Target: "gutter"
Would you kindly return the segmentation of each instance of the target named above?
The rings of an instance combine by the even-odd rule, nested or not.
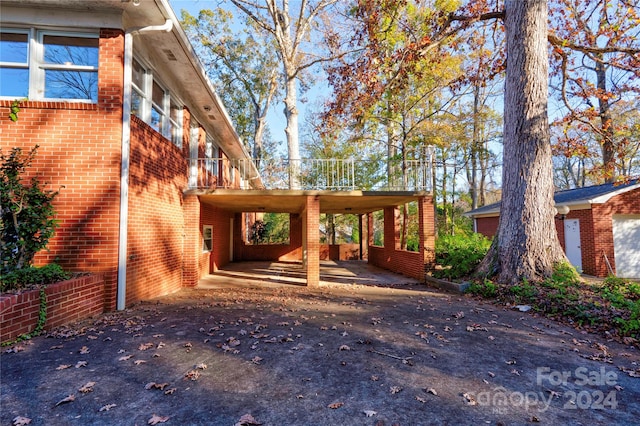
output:
[[[173,27],[173,21],[168,19],[161,25],[141,27],[135,27],[125,30],[124,49],[124,75],[122,129],[121,164],[120,187],[120,211],[119,234],[118,261],[117,293],[116,310],[125,310],[126,304],[127,247],[128,233],[128,209],[129,175],[130,156],[131,96],[133,50],[133,35],[153,31],[163,31],[170,32]]]

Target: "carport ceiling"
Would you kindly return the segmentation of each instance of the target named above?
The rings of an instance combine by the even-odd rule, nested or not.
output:
[[[321,213],[347,214],[363,214],[383,209],[386,207],[397,206],[417,200],[422,197],[430,194],[426,192],[386,192],[364,191],[336,191],[274,190],[239,190],[217,189],[210,191],[189,191],[190,194],[197,194],[203,204],[219,207],[234,212],[253,212],[300,213],[304,210],[307,196],[317,196],[320,201],[320,207]]]

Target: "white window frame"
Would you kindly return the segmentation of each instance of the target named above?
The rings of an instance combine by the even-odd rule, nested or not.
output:
[[[205,139],[205,148],[206,168],[209,173],[217,177],[219,168],[218,161],[219,163],[218,152],[219,148],[217,144],[211,135],[208,132]]]
[[[134,60],[139,65],[142,70],[143,77],[141,83],[142,87],[138,86],[132,79],[132,96],[136,95],[140,97],[140,109],[136,115],[165,137],[173,142],[177,147],[182,148],[182,139],[183,135],[182,120],[182,116],[183,104],[174,96],[170,92],[154,73],[151,67],[147,65],[144,61],[134,56]],[[161,99],[157,103],[153,97],[154,85],[162,91]],[[152,121],[154,112],[159,115],[159,124],[157,128],[154,126]],[[179,112],[175,121],[171,116],[172,107]]]
[[[10,33],[27,34],[28,38],[27,57],[27,64],[21,63],[2,62],[0,64],[3,68],[28,69],[29,75],[28,100],[41,100],[56,101],[61,100],[88,103],[97,103],[98,91],[98,87],[96,87],[96,100],[81,98],[45,98],[45,83],[46,71],[50,70],[59,71],[78,71],[95,73],[97,79],[98,78],[99,64],[95,66],[66,64],[58,64],[46,63],[44,59],[45,47],[43,40],[45,36],[59,36],[66,37],[99,39],[99,34],[94,32],[78,32],[49,30],[23,27],[24,28],[2,28],[2,32]],[[3,99],[16,98],[12,96],[2,96]],[[98,48],[98,62],[99,60],[99,46]]]
[[[202,230],[202,237],[203,241],[202,250],[204,252],[212,252],[213,250],[213,226],[211,225],[203,225]],[[206,243],[209,242],[209,244]]]

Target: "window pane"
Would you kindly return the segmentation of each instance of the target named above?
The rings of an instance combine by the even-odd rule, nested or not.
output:
[[[162,124],[162,114],[156,109],[158,108],[153,107],[151,113],[151,121],[149,124],[152,128],[159,132],[161,132]]]
[[[28,69],[0,68],[0,96],[8,96],[18,98],[24,98],[28,97],[29,75]]]
[[[132,91],[131,100],[131,113],[141,118],[143,118],[142,116],[142,112],[141,108],[142,104],[142,98],[140,94],[136,91],[134,91],[136,90]]]
[[[46,70],[45,75],[45,98],[64,99],[88,99],[97,102],[98,82],[98,72],[92,72],[68,71]]]
[[[163,108],[164,106],[164,90],[155,82],[153,82],[153,85],[152,100],[158,107]]]
[[[145,69],[135,60],[133,60],[132,67],[132,82],[140,89],[144,90],[144,79]]]
[[[27,34],[0,32],[0,62],[27,63],[28,42],[28,38]],[[2,81],[7,81],[3,79]]]
[[[96,38],[44,35],[43,39],[44,51],[44,63],[83,66],[89,66],[98,67],[98,44],[99,40]]]

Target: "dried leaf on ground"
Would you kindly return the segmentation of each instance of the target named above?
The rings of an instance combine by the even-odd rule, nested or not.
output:
[[[403,388],[399,386],[391,386],[390,389],[391,394],[395,394],[401,392]]]
[[[250,414],[244,414],[240,419],[235,425],[236,426],[255,426],[263,424],[259,422]]]
[[[149,390],[153,389],[157,389],[162,390],[170,384],[166,383],[162,383],[150,382],[145,385],[145,389]]]
[[[93,388],[96,384],[96,382],[89,382],[85,384],[85,385],[78,389],[79,392],[84,393],[88,393],[93,391]]]
[[[143,351],[147,350],[155,346],[155,344],[151,342],[147,342],[149,343],[141,344],[139,345],[138,350]]]
[[[164,423],[168,421],[169,420],[169,416],[159,416],[155,414],[153,414],[151,418],[148,420],[148,424],[151,425],[156,425],[160,423]]]
[[[345,404],[342,402],[335,402],[330,404],[329,403],[328,408],[334,409],[337,409],[343,406]]]
[[[101,412],[105,411],[109,411],[112,408],[116,407],[116,404],[108,404],[103,406],[98,410]]]
[[[429,388],[424,390],[426,391],[424,392],[432,394],[436,396],[438,395],[435,389],[433,388]]]
[[[132,355],[125,355],[127,356],[123,356],[118,359],[120,361],[125,361],[130,359],[134,356]]]
[[[204,363],[200,363],[196,365],[195,364],[195,369],[198,369],[203,370],[207,369],[207,365]]]
[[[59,406],[59,405],[75,401],[75,395],[73,394],[71,394],[56,403],[55,406]]]
[[[32,419],[21,416],[16,416],[12,421],[12,425],[15,426],[22,426],[27,425],[31,423],[31,420]]]
[[[367,417],[372,417],[378,414],[376,413],[378,412],[371,410],[364,410],[363,412],[366,416]]]
[[[340,351],[348,351],[352,349],[347,345],[341,345],[339,348]]]
[[[80,349],[79,353],[84,355],[85,354],[89,354],[90,352],[89,348],[87,346],[84,346]]]
[[[258,356],[254,356],[251,361],[255,364],[257,365],[261,364],[259,363],[264,359]]]
[[[463,395],[462,395],[465,400],[466,403],[473,406],[477,405],[477,402],[473,396],[468,393],[463,393]]]
[[[88,361],[78,361],[75,366],[75,368],[77,368],[86,367],[88,363],[86,362]]]
[[[191,370],[186,373],[185,373],[184,377],[185,379],[189,379],[193,381],[198,380],[200,373],[196,370]]]
[[[62,364],[64,365],[60,365],[55,369],[59,371],[62,370],[67,369],[71,367],[71,364]]]
[[[135,365],[139,365],[143,364],[147,362],[146,360],[135,360],[134,363]]]

